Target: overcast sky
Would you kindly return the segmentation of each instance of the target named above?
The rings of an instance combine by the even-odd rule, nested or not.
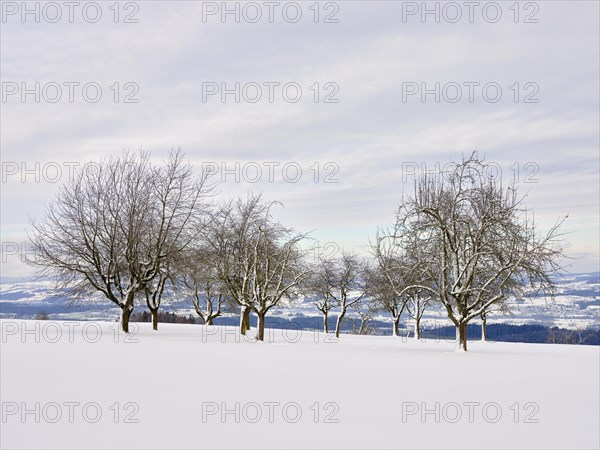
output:
[[[505,179],[516,179],[542,231],[567,213],[565,246],[574,272],[599,270],[599,3],[570,1],[511,2],[482,2],[472,10],[463,3],[427,3],[434,13],[421,16],[421,2],[315,2],[227,3],[233,12],[222,17],[221,2],[151,2],[123,2],[116,9],[111,2],[79,2],[70,12],[68,4],[26,3],[31,12],[23,16],[22,2],[2,2],[1,45],[2,277],[17,277],[31,272],[13,252],[25,239],[28,217],[39,217],[62,183],[68,181],[69,168],[129,149],[144,148],[161,160],[171,148],[181,147],[199,170],[207,162],[217,163],[220,196],[243,195],[250,189],[285,205],[275,214],[282,222],[308,232],[323,243],[334,242],[362,253],[378,225],[391,223],[403,191],[411,187],[410,171],[458,160],[475,149],[500,168]],[[235,84],[239,83],[239,102],[235,102]],[[232,90],[222,101],[221,88]],[[239,166],[239,183],[235,180],[236,162]],[[431,93],[421,97],[423,87]]]

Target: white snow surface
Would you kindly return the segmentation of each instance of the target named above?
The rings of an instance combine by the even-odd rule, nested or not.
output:
[[[0,448],[98,449],[103,448],[450,448],[462,449],[505,448],[571,449],[600,447],[600,347],[592,346],[482,342],[469,342],[469,352],[456,352],[453,342],[429,340],[424,342],[396,337],[342,335],[339,341],[320,332],[268,330],[266,343],[238,337],[234,327],[206,327],[198,325],[160,324],[157,332],[148,323],[132,324],[135,332],[125,339],[117,323],[1,320],[0,389],[2,404]],[[128,413],[138,423],[124,423]],[[235,412],[237,403],[240,411],[222,415],[224,408]],[[22,417],[24,408],[34,411]],[[95,423],[98,410],[103,414]],[[115,424],[115,409],[120,413]]]

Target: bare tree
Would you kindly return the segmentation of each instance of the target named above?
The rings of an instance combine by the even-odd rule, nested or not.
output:
[[[365,265],[356,254],[343,251],[341,257],[334,262],[334,278],[332,279],[330,288],[331,296],[340,310],[336,323],[335,336],[339,338],[342,323],[348,309],[360,301],[367,294],[367,281]]]
[[[211,190],[207,185],[207,174],[203,173],[200,177],[195,177],[191,165],[183,160],[184,154],[180,150],[170,153],[166,163],[153,171],[152,190],[152,201],[146,213],[147,223],[140,248],[144,259],[152,264],[150,271],[154,276],[145,282],[143,291],[145,295],[146,304],[151,313],[154,331],[158,329],[158,313],[167,283],[172,283],[172,276],[174,261],[190,244],[196,241],[203,234],[208,209],[206,199]]]
[[[203,320],[205,325],[212,325],[214,319],[221,316],[225,310],[227,299],[227,291],[218,274],[215,255],[208,249],[203,247],[188,251],[177,263],[178,268],[176,274],[176,293],[189,297],[196,313]]]
[[[335,301],[331,291],[334,285],[335,275],[335,266],[332,260],[321,258],[313,270],[307,286],[307,291],[312,295],[316,297],[313,303],[324,316],[323,328],[325,333],[329,333],[329,326],[328,322],[329,316],[329,311],[335,307]]]
[[[240,308],[240,333],[244,335],[250,328],[250,318],[252,291],[250,279],[252,264],[248,250],[252,245],[252,237],[256,235],[259,228],[267,219],[271,205],[263,202],[260,195],[249,194],[246,199],[239,199],[222,203],[213,213],[207,229],[206,240],[215,259],[218,276],[227,290],[229,296]]]
[[[398,296],[395,291],[381,271],[377,269],[367,272],[369,289],[367,295],[383,309],[391,314],[392,322],[392,336],[399,336],[399,324],[402,313],[405,311],[408,299],[408,295]]]
[[[481,312],[480,316],[481,322],[481,341],[487,341],[489,337],[487,328],[488,324],[488,319],[491,315],[500,313],[506,315],[513,315],[510,305],[506,302],[499,302],[492,305],[488,308]]]
[[[428,305],[432,299],[431,295],[428,293],[423,294],[423,290],[418,288],[410,291],[409,296],[410,300],[407,304],[407,311],[414,321],[414,339],[421,339],[421,320]]]
[[[249,281],[252,288],[252,294],[250,298],[250,306],[256,314],[258,319],[257,332],[257,340],[264,341],[265,316],[270,309],[279,305],[282,299],[290,297],[310,273],[303,260],[304,252],[300,247],[300,243],[306,236],[284,227],[277,223],[266,222],[258,229],[258,233],[252,238],[252,244],[248,249],[250,254],[247,258],[250,265],[250,274]]]
[[[354,334],[363,335],[374,334],[374,330],[370,325],[370,323],[377,312],[379,308],[378,303],[374,300],[366,296],[351,305],[351,309],[358,317],[359,325],[357,328],[355,320],[353,324]]]
[[[419,259],[416,241],[404,241],[403,246],[399,246],[395,240],[393,230],[385,229],[379,229],[376,235],[375,243],[370,246],[377,262],[375,274],[371,275],[372,280],[371,291],[382,307],[391,313],[394,325],[393,336],[399,336],[398,324],[401,314],[406,310],[415,322],[414,331],[415,338],[420,338],[420,322],[426,308],[432,298],[429,292],[417,286],[424,285],[431,286],[432,282],[428,278],[428,270]]]
[[[161,271],[156,274],[154,278],[146,283],[142,292],[143,292],[146,304],[151,314],[151,318],[153,330],[158,330],[158,314],[161,304],[164,292],[168,282],[170,281],[170,272],[168,267],[163,267]]]
[[[283,226],[272,219],[271,214],[272,203],[264,203],[261,196],[250,194],[245,200],[241,199],[223,204],[213,216],[207,240],[215,252],[219,277],[224,284],[230,297],[240,306],[240,331],[243,335],[250,327],[249,315],[252,310],[258,317],[257,340],[264,340],[265,316],[270,309],[280,304],[283,299],[289,297],[310,273],[303,263],[304,253],[299,246],[305,236]]]
[[[190,175],[181,163],[181,152],[172,153],[166,169],[158,170],[151,166],[149,152],[125,153],[120,157],[103,160],[96,166],[79,171],[73,181],[63,186],[56,198],[48,207],[42,221],[33,221],[30,236],[34,257],[32,262],[40,268],[41,274],[54,277],[59,287],[69,287],[76,297],[84,298],[91,292],[98,291],[121,308],[121,324],[124,332],[128,332],[129,318],[133,310],[136,296],[143,292],[149,307],[157,313],[168,276],[170,257],[186,245],[186,236],[202,190],[187,190],[198,186],[190,181]]]
[[[405,198],[399,207],[393,238],[399,247],[408,249],[426,271],[428,283],[417,283],[405,287],[405,291],[421,289],[440,301],[456,328],[457,348],[467,351],[467,323],[493,306],[503,303],[510,296],[520,297],[531,286],[546,294],[553,296],[555,287],[550,274],[561,269],[557,262],[562,255],[562,249],[558,246],[560,221],[545,234],[539,233],[533,220],[528,217],[528,210],[522,206],[515,185],[504,187],[501,180],[488,176],[491,168],[475,153],[442,175],[422,174],[415,184],[414,195]]]
[[[29,235],[34,256],[31,262],[40,268],[40,274],[53,277],[57,280],[57,287],[69,287],[76,297],[83,298],[91,292],[98,291],[122,309],[121,322],[123,331],[128,332],[129,318],[133,310],[135,297],[154,276],[152,262],[146,261],[138,251],[143,246],[142,237],[147,224],[145,215],[151,203],[152,175],[148,153],[133,154],[126,151],[121,157],[104,160],[92,168],[88,166],[77,173],[73,181],[63,186],[55,199],[47,208],[43,221],[31,221],[32,230]]]

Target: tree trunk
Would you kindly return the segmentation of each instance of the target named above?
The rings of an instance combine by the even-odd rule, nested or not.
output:
[[[129,333],[129,322],[130,316],[133,310],[134,309],[127,306],[122,306],[121,321],[122,331],[125,333]]]
[[[458,351],[467,351],[467,322],[461,322],[456,328],[456,343]]]
[[[340,313],[337,319],[336,326],[336,330],[335,332],[336,338],[339,338],[340,334],[341,324],[344,317],[346,313],[346,309],[344,307]]]
[[[125,333],[129,333],[129,325],[130,317],[134,309],[134,304],[135,292],[132,288],[127,294],[125,301],[120,305],[122,309],[121,320],[122,331]]]
[[[418,314],[415,318],[414,338],[418,340],[419,339],[421,339],[421,330],[420,323],[421,317],[418,316]]]
[[[398,337],[399,335],[399,324],[400,316],[394,317],[393,315],[393,336]]]
[[[359,333],[359,335],[367,334],[368,322],[368,320],[364,318],[361,318],[360,328]]]
[[[251,328],[250,321],[250,317],[251,309],[249,306],[245,312],[245,316],[244,320],[245,326],[246,331],[249,331]]]
[[[481,340],[483,341],[487,341],[487,318],[485,314],[483,314],[481,315],[482,323],[482,333]]]
[[[328,313],[326,312],[324,312],[324,333],[328,334]]]
[[[250,307],[246,306],[242,306],[242,309],[240,319],[240,333],[245,336],[246,332],[250,329]]]
[[[212,323],[213,321],[213,317],[210,316],[209,315],[205,321],[205,325],[210,326],[214,323]]]
[[[264,341],[265,320],[265,313],[257,313],[258,318],[257,329],[257,335],[256,339],[260,341]]]
[[[151,313],[152,319],[153,330],[157,330],[158,328],[158,308],[149,308]]]

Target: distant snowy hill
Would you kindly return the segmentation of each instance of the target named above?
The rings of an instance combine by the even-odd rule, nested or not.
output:
[[[559,295],[551,302],[546,299],[533,295],[525,299],[511,302],[512,315],[490,315],[489,324],[511,324],[516,325],[533,324],[570,329],[600,328],[600,272],[569,275],[558,280]],[[73,301],[69,296],[67,291],[55,289],[51,281],[14,281],[0,283],[0,318],[13,319],[30,319],[44,311],[50,319],[61,320],[116,320],[119,316],[119,309],[100,295],[84,301]],[[287,307],[272,310],[268,319],[272,326],[293,322],[300,328],[319,328],[323,318],[313,305],[309,298],[297,300]],[[434,306],[427,311],[422,321],[423,328],[433,328],[446,326],[450,324],[443,310]],[[184,315],[195,314],[190,303],[184,298],[164,303],[163,311]],[[373,326],[379,331],[388,332],[390,318],[383,312],[374,318]],[[233,324],[238,319],[235,312],[216,320],[217,324]],[[146,309],[145,305],[139,304],[135,309],[140,312]],[[345,327],[352,327],[352,313]],[[331,316],[335,317],[337,310],[333,310]]]

